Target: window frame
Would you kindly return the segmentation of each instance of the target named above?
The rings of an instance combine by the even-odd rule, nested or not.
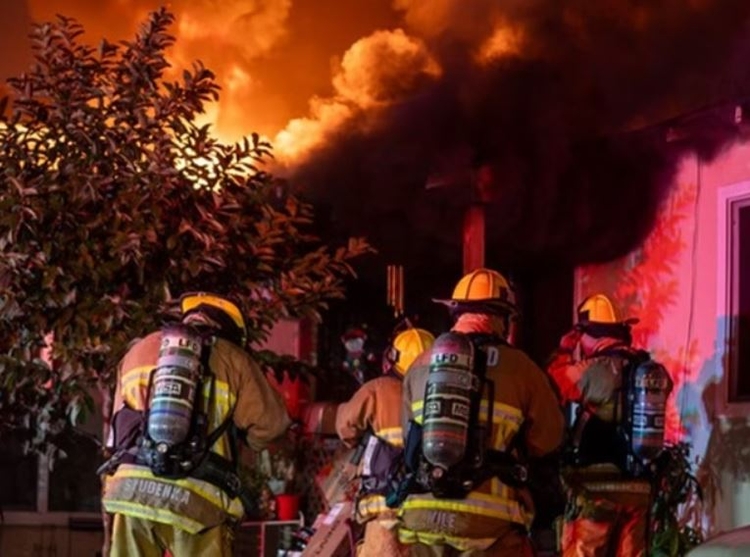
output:
[[[36,506],[34,510],[4,510],[2,525],[15,526],[51,526],[70,527],[71,522],[77,521],[84,522],[102,521],[102,512],[81,511],[49,510],[49,494],[52,472],[49,466],[49,456],[42,454],[37,456]],[[96,388],[92,388],[90,393],[93,398],[95,411],[90,414],[81,429],[100,436],[102,428],[104,401]]]
[[[36,505],[36,510],[8,510],[4,511],[4,518],[3,525],[12,526],[59,526],[68,527],[72,519],[83,520],[101,521],[101,512],[49,511],[49,487],[50,479],[49,460],[45,455],[41,455],[37,460]]]
[[[737,299],[736,290],[738,269],[737,262],[739,251],[736,247],[733,218],[737,208],[750,206],[750,181],[744,181],[719,188],[717,198],[717,293],[716,306],[717,332],[716,347],[717,355],[716,362],[721,368],[721,388],[717,390],[717,409],[728,417],[743,417],[750,414],[750,398],[743,400],[733,400],[736,377],[734,367],[737,355],[732,342],[737,336]]]

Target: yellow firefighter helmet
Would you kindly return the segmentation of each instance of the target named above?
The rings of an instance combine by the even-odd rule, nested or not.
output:
[[[603,294],[595,294],[588,297],[578,306],[577,313],[578,324],[584,324],[588,323],[597,324],[613,324],[621,322],[616,311],[613,304],[607,296]]]
[[[244,318],[238,305],[226,298],[213,293],[201,292],[194,292],[183,295],[180,300],[180,307],[183,317],[193,313],[203,313],[214,321],[229,335],[230,339],[244,347],[247,337],[247,331]]]
[[[508,280],[500,273],[491,269],[481,268],[473,271],[462,277],[455,287],[450,300],[435,300],[455,309],[465,306],[485,306],[507,313],[516,313],[517,309],[515,293]]]
[[[403,377],[416,359],[425,351],[431,348],[435,340],[434,336],[429,332],[420,328],[410,328],[397,335],[393,341],[391,346],[386,352],[384,366],[385,371],[393,370],[399,375]]]

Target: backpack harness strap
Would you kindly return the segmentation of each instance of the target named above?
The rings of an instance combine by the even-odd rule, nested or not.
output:
[[[622,413],[629,410],[628,392],[632,390],[633,384],[635,367],[650,359],[650,354],[643,350],[634,350],[625,346],[616,346],[596,353],[592,357],[615,357],[625,360],[625,364],[622,369],[621,385],[615,390],[613,398],[613,415],[617,432],[624,442],[628,456],[634,456],[629,433],[625,422],[627,418]],[[586,426],[595,414],[580,401],[570,436],[572,464],[576,466],[581,465],[581,446]]]
[[[520,442],[520,436],[517,435],[506,450],[502,451],[487,449],[492,435],[492,423],[495,393],[494,382],[486,378],[487,367],[486,354],[481,348],[485,345],[505,342],[496,335],[480,334],[469,334],[471,340],[477,349],[477,364],[475,372],[480,384],[480,388],[476,396],[477,400],[473,406],[471,423],[479,426],[482,397],[487,393],[487,409],[488,425],[474,428],[469,434],[475,438],[473,450],[478,452],[482,464],[479,468],[473,467],[465,469],[472,477],[467,481],[472,489],[489,479],[496,477],[505,484],[514,487],[525,486],[528,480],[528,467],[513,454],[514,449]],[[423,481],[425,460],[422,454],[422,446],[423,426],[410,419],[401,464],[396,473],[389,478],[389,489],[386,495],[386,505],[390,508],[398,508],[410,494],[427,492],[431,490]]]
[[[205,442],[201,444],[205,454],[195,467],[184,476],[207,482],[221,489],[232,499],[239,497],[247,516],[258,516],[258,504],[242,481],[237,471],[238,455],[238,430],[233,425],[233,407],[219,426],[205,436]],[[148,418],[148,410],[142,411],[133,410],[126,405],[117,412],[113,418],[113,427],[115,427],[115,453],[97,470],[97,474],[114,474],[120,464],[147,464],[142,455],[142,443]],[[216,379],[208,364],[212,347],[206,343],[201,353],[201,361],[204,371],[204,377],[199,381],[196,396],[202,395],[205,375],[209,375],[210,386],[208,398],[203,397],[203,415],[196,411],[193,420],[193,430],[204,428],[208,421],[208,414],[214,406]],[[215,444],[225,433],[228,435],[230,455],[230,460],[210,450]],[[155,368],[150,374],[147,393],[151,391]],[[123,428],[122,435],[118,435],[117,429],[120,424]]]

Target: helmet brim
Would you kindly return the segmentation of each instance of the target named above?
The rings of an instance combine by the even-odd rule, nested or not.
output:
[[[632,317],[624,320],[612,323],[608,322],[601,322],[589,320],[580,321],[575,325],[579,327],[595,326],[618,325],[622,325],[630,327],[639,323],[641,319]]]
[[[442,299],[432,299],[432,302],[444,305],[452,312],[460,311],[464,312],[493,313],[518,314],[518,309],[514,304],[493,298],[486,299],[466,300]]]

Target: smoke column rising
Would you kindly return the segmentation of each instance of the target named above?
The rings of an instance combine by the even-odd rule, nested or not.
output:
[[[222,99],[207,115],[221,137],[233,139],[256,130],[275,140],[278,172],[288,175],[295,186],[329,209],[336,225],[345,231],[366,233],[397,257],[413,257],[427,249],[440,258],[440,245],[456,247],[460,240],[461,209],[471,199],[467,176],[453,187],[425,190],[425,184],[436,172],[457,175],[482,167],[489,178],[488,239],[490,250],[519,263],[559,261],[567,264],[614,258],[628,251],[647,233],[682,151],[696,147],[695,142],[666,143],[662,129],[629,133],[702,106],[747,94],[747,63],[750,3],[745,0],[573,0],[562,3],[555,0],[375,0],[354,3],[341,0],[175,0],[177,46],[171,56],[178,67],[198,58],[215,71],[223,88]],[[153,0],[62,0],[54,6],[44,0],[28,0],[29,13],[37,21],[61,13],[79,18],[94,39],[104,35],[114,40],[131,34],[137,22],[159,3]],[[733,128],[697,129],[703,153],[713,153],[733,137]]]
[[[413,237],[416,230],[427,230],[431,203],[440,197],[423,189],[431,171],[450,169],[450,161],[459,157],[467,167],[485,166],[490,172],[492,197],[488,214],[491,246],[515,260],[530,263],[548,260],[576,263],[615,258],[635,246],[648,231],[682,152],[696,146],[690,143],[667,144],[663,129],[626,134],[709,103],[747,93],[748,72],[738,61],[747,47],[750,4],[739,0],[712,2],[705,0],[640,2],[619,0],[558,2],[554,1],[464,2],[448,0],[396,0],[393,6],[403,14],[403,30],[397,36],[418,39],[432,65],[423,82],[383,104],[368,108],[349,102],[350,113],[330,126],[321,118],[316,132],[323,140],[302,159],[294,158],[290,173],[310,191],[335,204],[334,212],[352,226],[390,216],[390,240]],[[399,61],[395,51],[381,47],[359,52],[363,67],[377,68],[365,86],[370,95],[386,97],[398,80],[387,70]],[[712,154],[733,137],[734,130],[696,130],[704,153]],[[467,184],[442,195],[460,206],[469,200]],[[341,95],[316,100],[316,113],[325,113],[321,106],[341,104]],[[432,212],[455,222],[460,212],[432,207]],[[396,208],[417,220],[399,224]],[[343,64],[334,81],[351,71]]]

